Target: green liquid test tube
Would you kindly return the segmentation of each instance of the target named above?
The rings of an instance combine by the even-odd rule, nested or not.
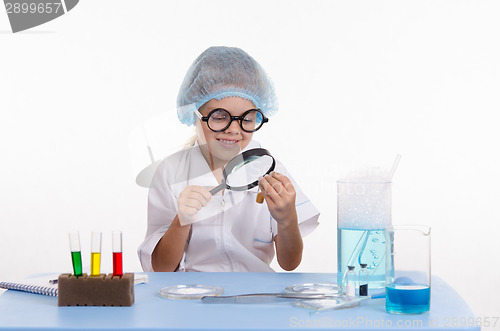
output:
[[[79,234],[76,230],[76,232],[70,232],[69,235],[70,247],[72,259],[73,269],[75,277],[83,276],[82,275],[82,263],[81,252]]]
[[[76,275],[77,277],[82,275],[82,263],[81,252],[71,252],[72,257],[72,261],[74,273],[75,277]]]

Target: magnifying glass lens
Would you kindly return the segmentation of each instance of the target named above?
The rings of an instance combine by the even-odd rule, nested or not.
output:
[[[242,162],[233,168],[231,172],[227,176],[226,180],[226,184],[231,187],[240,187],[249,185],[257,181],[262,176],[267,173],[269,169],[271,169],[274,159],[269,155],[263,155],[259,156],[252,156],[246,160],[242,160]]]
[[[267,150],[260,148],[256,148],[245,151],[233,158],[226,166],[223,171],[223,179],[221,184],[209,191],[213,195],[225,188],[236,191],[242,191],[250,189],[258,185],[258,179],[274,170],[275,166],[275,160]]]

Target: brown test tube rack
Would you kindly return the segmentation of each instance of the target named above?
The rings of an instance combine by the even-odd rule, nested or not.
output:
[[[134,273],[126,273],[121,276],[117,276],[102,274],[98,276],[88,276],[87,274],[77,277],[71,274],[61,274],[58,278],[58,306],[131,306],[134,302]]]

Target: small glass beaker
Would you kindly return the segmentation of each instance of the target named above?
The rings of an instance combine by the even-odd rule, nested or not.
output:
[[[429,311],[430,307],[431,267],[430,240],[430,227],[422,225],[394,225],[386,228],[386,249],[387,253],[386,266],[386,308],[387,312],[395,314],[417,314]]]

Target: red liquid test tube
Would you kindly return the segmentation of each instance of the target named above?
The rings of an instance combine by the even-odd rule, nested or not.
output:
[[[120,231],[113,231],[112,235],[113,255],[113,276],[119,276],[119,277],[123,276],[123,270],[122,249],[122,232]]]

